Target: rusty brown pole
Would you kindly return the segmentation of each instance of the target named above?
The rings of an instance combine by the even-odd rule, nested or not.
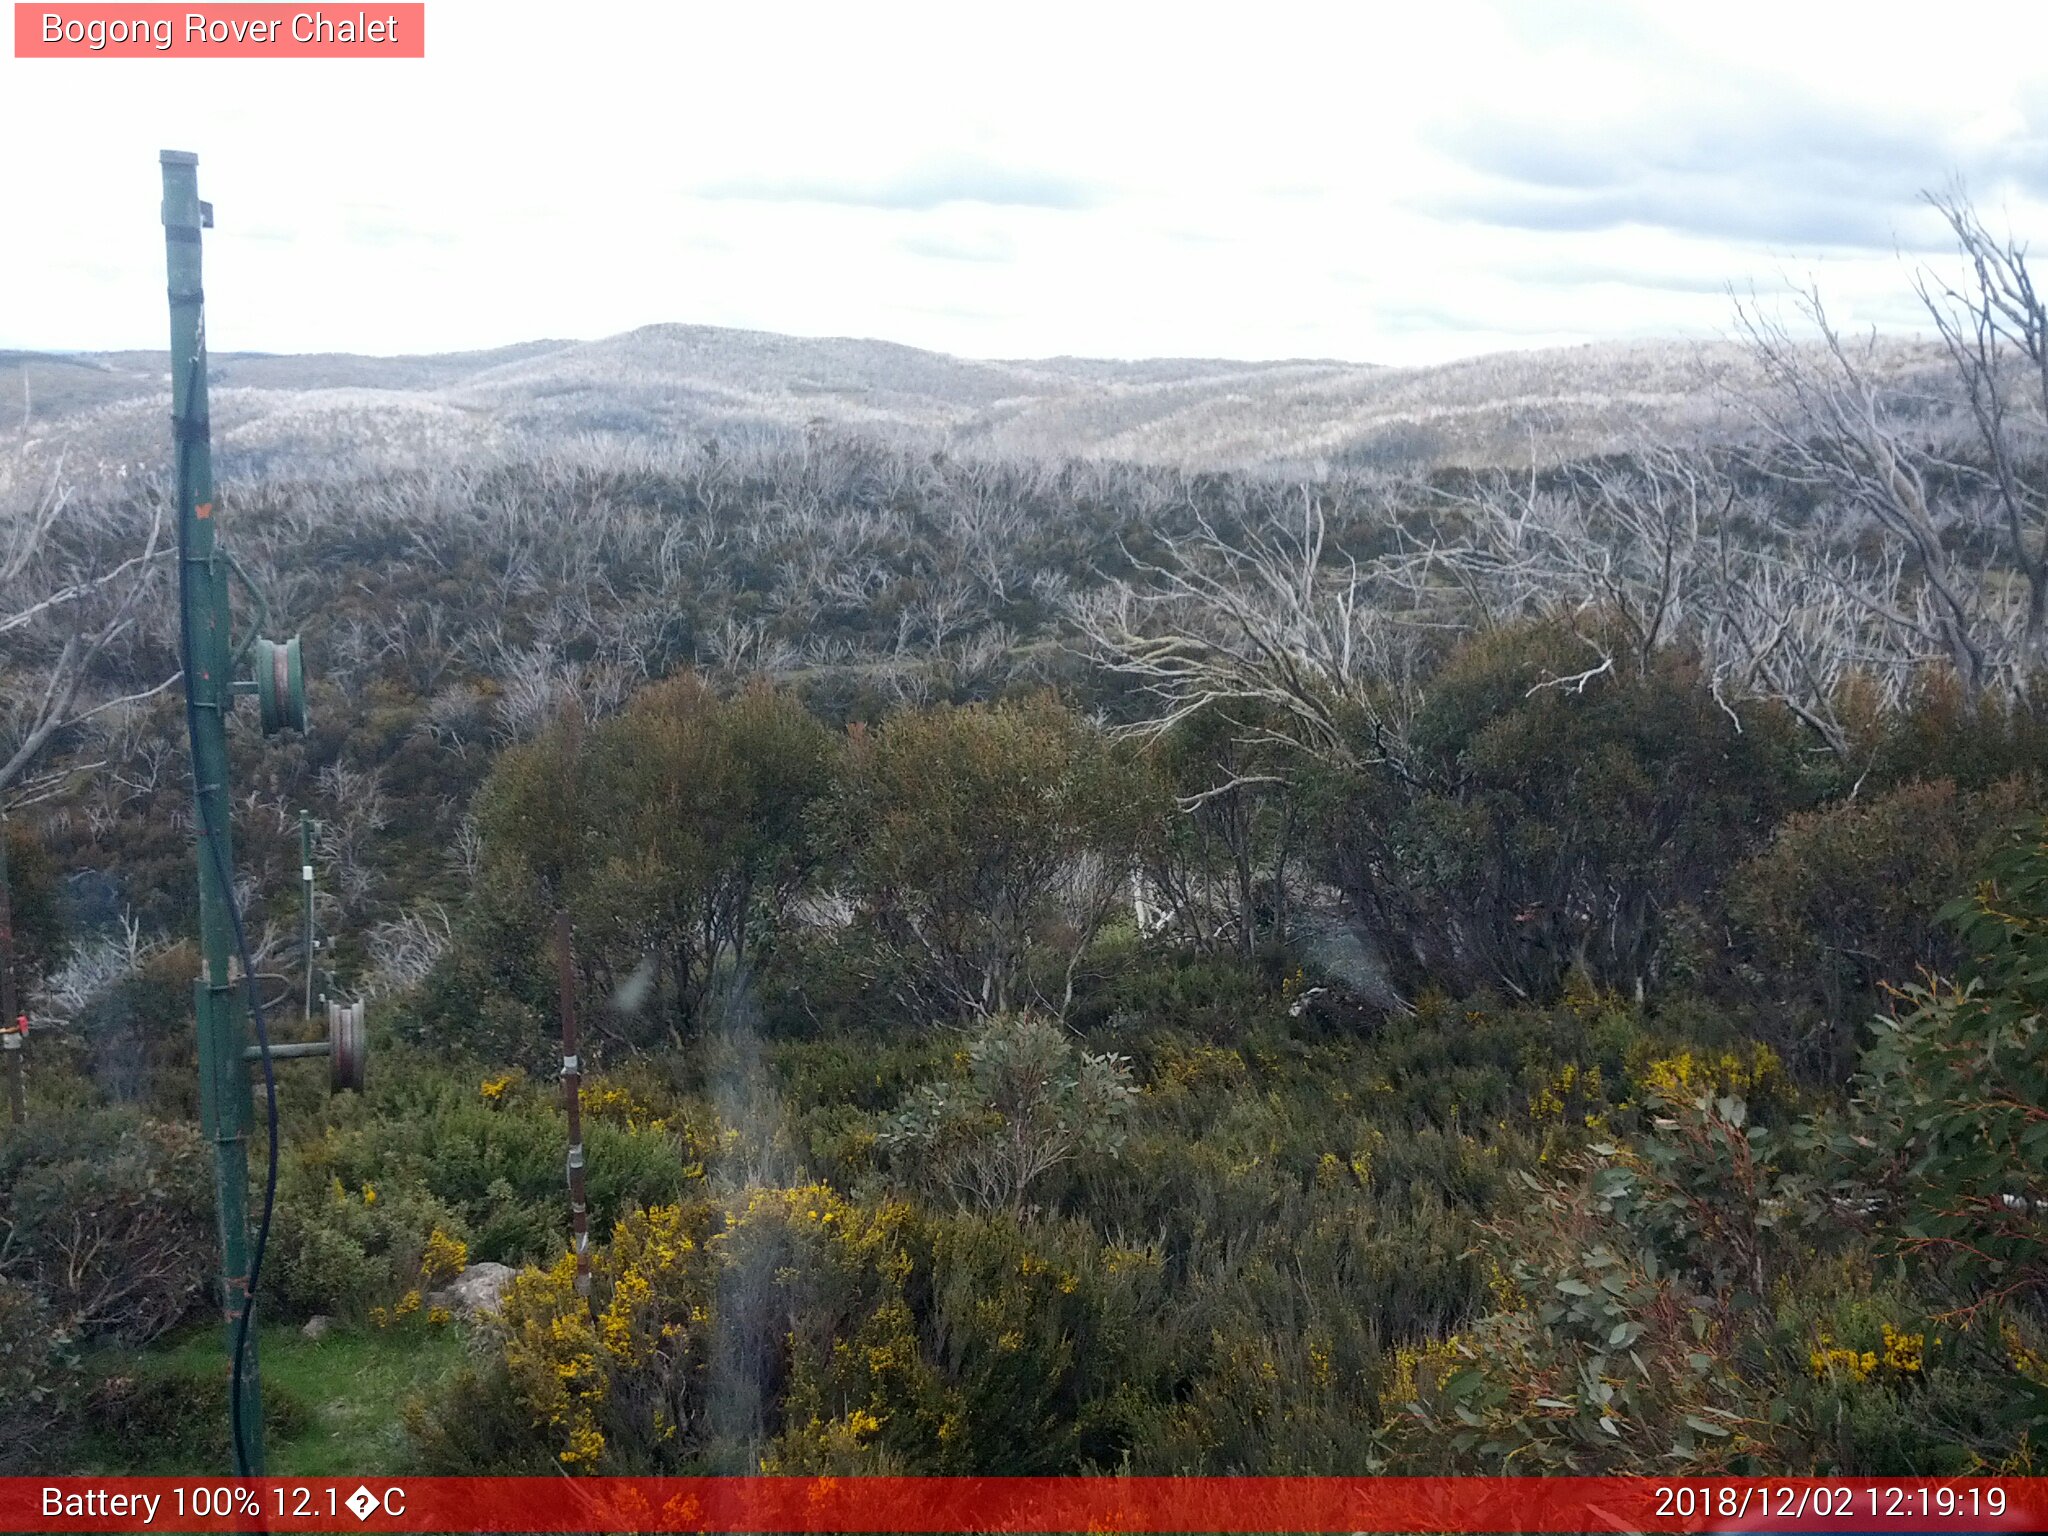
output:
[[[24,1072],[25,1034],[17,1020],[13,937],[7,849],[8,827],[5,817],[0,817],[0,1053],[6,1057],[11,1124],[22,1127],[26,1120]]]
[[[9,894],[6,873],[6,817],[0,814],[0,1055],[6,1055],[6,1105],[13,1124],[29,1124],[29,1091],[23,1080],[23,1057],[29,1048],[29,1021],[14,1014],[14,900]]]
[[[570,919],[564,909],[556,911],[555,930],[560,989],[563,1100],[567,1118],[568,1145],[567,1168],[573,1249],[576,1256],[576,1293],[587,1298],[590,1285],[590,1258],[580,1108],[581,1069],[575,1008]]]

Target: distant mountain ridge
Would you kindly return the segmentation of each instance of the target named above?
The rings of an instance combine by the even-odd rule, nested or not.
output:
[[[594,341],[535,341],[478,352],[414,356],[216,354],[211,361],[216,448],[226,468],[314,475],[338,467],[406,467],[453,457],[517,455],[593,436],[651,442],[844,431],[960,453],[1117,459],[1194,468],[1314,468],[1357,462],[1406,467],[1547,462],[1622,448],[1643,431],[1690,441],[1731,429],[1719,397],[1757,382],[1750,357],[1733,343],[1633,342],[1492,355],[1428,367],[1398,368],[1320,359],[1254,362],[1199,358],[975,360],[889,343],[663,323]],[[0,353],[0,446],[18,445],[24,432],[39,454],[61,443],[81,462],[123,472],[161,462],[169,385],[165,353]],[[1886,365],[1912,372],[1935,361],[1925,343],[1885,343]]]

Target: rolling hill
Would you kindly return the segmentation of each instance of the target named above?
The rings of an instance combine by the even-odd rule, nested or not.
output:
[[[687,325],[655,325],[596,341],[535,341],[489,351],[423,356],[216,354],[212,367],[216,451],[228,470],[306,475],[542,451],[594,436],[649,442],[830,432],[869,435],[965,454],[1110,458],[1192,468],[1301,468],[1365,462],[1404,467],[1549,462],[1621,446],[1641,430],[1692,441],[1733,428],[1724,399],[1757,383],[1749,357],[1732,343],[1633,342],[1492,355],[1430,367],[1394,368],[1328,360],[971,360],[875,340],[798,337]],[[38,458],[62,448],[73,470],[144,471],[162,464],[169,377],[164,353],[0,353],[0,399],[25,405],[0,414],[0,446],[28,444]],[[1886,366],[1913,373],[1934,359],[1920,344],[1886,343]]]

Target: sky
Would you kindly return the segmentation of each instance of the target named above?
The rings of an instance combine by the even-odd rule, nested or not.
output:
[[[2048,233],[2048,4],[1593,3],[1583,0],[1221,5],[1002,3],[804,5],[430,0],[425,60],[0,60],[0,348],[109,349],[166,344],[157,150],[193,149],[217,221],[206,248],[209,329],[216,350],[437,352],[549,337],[593,338],[663,321],[886,339],[968,356],[1329,357],[1400,365],[1605,339],[1728,334],[1736,291],[1817,284],[1843,325],[1918,329],[1913,270],[1945,255],[1941,224],[1919,195],[1959,180],[1995,228]]]

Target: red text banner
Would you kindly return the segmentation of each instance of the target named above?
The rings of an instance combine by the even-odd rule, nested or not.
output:
[[[16,58],[425,58],[425,7],[424,3],[321,6],[236,3],[207,5],[14,3],[14,51]]]
[[[584,1532],[1246,1532],[1991,1532],[2048,1530],[2048,1479],[1312,1478],[603,1478],[233,1479],[227,1478],[0,1478],[0,1531]]]

